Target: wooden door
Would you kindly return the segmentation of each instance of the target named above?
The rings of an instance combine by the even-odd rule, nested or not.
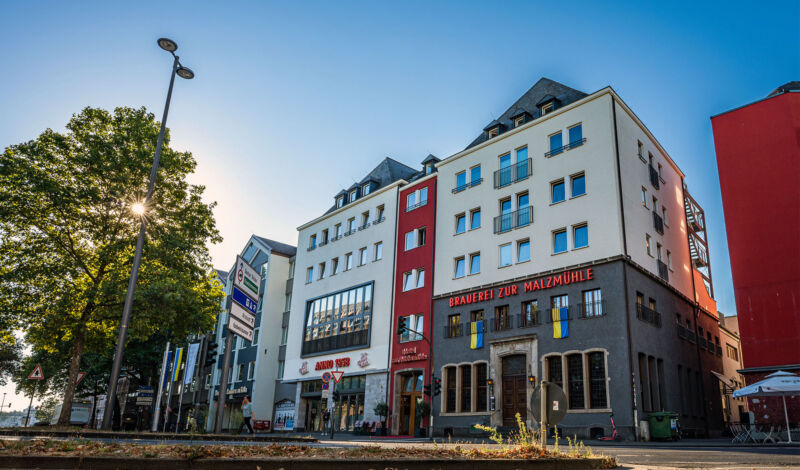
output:
[[[516,426],[516,414],[519,413],[522,420],[527,420],[527,382],[525,372],[525,364],[526,360],[525,355],[516,355],[503,358],[502,393],[502,404],[503,426]]]

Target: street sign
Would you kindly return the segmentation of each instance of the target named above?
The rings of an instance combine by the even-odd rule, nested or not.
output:
[[[249,297],[241,290],[234,286],[232,290],[232,298],[234,302],[250,311],[253,315],[257,315],[257,301],[253,300]]]
[[[246,325],[251,329],[253,329],[255,324],[255,316],[245,309],[237,304],[233,303],[231,306],[230,314],[241,322]]]
[[[79,370],[77,378],[76,385],[78,385],[86,375],[86,373]]]
[[[45,378],[44,377],[40,363],[35,368],[28,377],[29,380],[42,380]]]
[[[330,397],[329,396],[330,393],[328,389],[323,389],[321,394],[321,398],[322,400],[326,400]]]
[[[335,382],[336,383],[338,384],[342,377],[344,373],[343,371],[332,371],[331,374],[332,375]]]
[[[234,285],[246,293],[250,297],[253,299],[258,299],[261,279],[261,277],[256,270],[251,267],[241,256],[237,256],[237,260],[234,277]]]
[[[323,383],[328,383],[331,379],[332,378],[331,373],[326,371],[322,375],[322,379]]]
[[[326,391],[329,390],[330,386],[329,382],[326,381],[322,383],[322,390]]]
[[[566,415],[567,407],[567,398],[562,388],[557,385],[558,384],[546,382],[546,393],[547,403],[546,401],[547,424],[551,426],[559,424]],[[541,385],[534,388],[534,393],[531,398],[530,407],[536,421],[540,423],[541,407],[540,395]]]
[[[153,401],[154,393],[152,386],[140,386],[137,392],[136,401],[136,406],[143,406],[152,405]]]
[[[234,333],[243,338],[251,342],[252,342],[253,338],[253,334],[254,330],[246,325],[242,323],[233,316],[229,316],[228,327],[230,332]]]

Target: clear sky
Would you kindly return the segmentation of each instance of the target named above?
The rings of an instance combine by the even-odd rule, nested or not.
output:
[[[333,203],[333,195],[362,177],[386,155],[416,167],[429,152],[444,158],[462,149],[542,75],[588,93],[611,85],[647,125],[685,173],[687,184],[707,212],[716,295],[721,312],[735,311],[710,116],[763,97],[779,85],[800,78],[800,4],[796,2],[496,2],[311,2],[118,2],[2,1],[0,7],[0,148],[36,137],[47,126],[60,131],[71,115],[85,106],[145,106],[161,118],[171,61],[154,41],[163,35],[177,40],[182,61],[196,72],[196,80],[177,82],[168,122],[176,148],[192,151],[199,163],[192,182],[206,185],[208,199],[219,203],[214,215],[225,241],[210,248],[216,266],[227,270],[251,233],[295,244],[297,226],[319,215]],[[27,406],[25,399],[15,398],[14,409]]]

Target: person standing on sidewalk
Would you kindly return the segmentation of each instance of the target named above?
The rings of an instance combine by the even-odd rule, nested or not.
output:
[[[322,434],[324,435],[329,428],[328,428],[330,416],[330,411],[327,407],[323,413],[323,425]]]
[[[246,425],[251,435],[255,435],[254,431],[250,423],[252,415],[252,408],[249,396],[245,396],[242,403],[241,409],[244,422],[240,426],[238,432],[241,432],[242,428]]]

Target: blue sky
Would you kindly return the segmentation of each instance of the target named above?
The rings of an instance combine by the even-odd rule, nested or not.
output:
[[[800,7],[798,2],[599,2],[201,2],[4,2],[0,3],[0,148],[33,138],[48,126],[61,131],[70,116],[85,106],[145,106],[161,118],[171,59],[154,44],[157,37],[166,36],[177,40],[182,61],[197,72],[196,80],[177,82],[169,122],[175,148],[193,151],[199,165],[191,181],[207,186],[208,199],[218,201],[216,218],[225,242],[210,248],[217,267],[227,268],[252,233],[295,244],[297,226],[327,210],[335,193],[360,178],[386,155],[415,166],[430,152],[443,158],[460,150],[542,75],[589,93],[610,84],[650,128],[685,173],[691,190],[707,211],[717,301],[723,313],[735,310],[710,121],[709,116],[763,97],[780,84],[800,78]]]

